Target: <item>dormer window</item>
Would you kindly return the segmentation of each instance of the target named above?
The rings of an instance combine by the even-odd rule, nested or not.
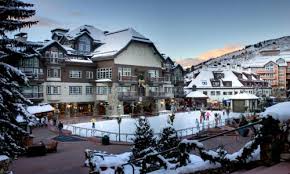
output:
[[[202,85],[207,85],[207,81],[202,81]]]
[[[80,52],[90,52],[91,50],[91,46],[90,39],[87,37],[80,37],[79,42],[79,47],[78,47]]]

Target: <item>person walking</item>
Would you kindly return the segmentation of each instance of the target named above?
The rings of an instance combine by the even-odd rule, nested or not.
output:
[[[205,116],[206,114],[206,120],[208,121],[210,116],[211,116],[210,112],[208,112],[210,111],[206,112]]]
[[[202,123],[203,119],[202,112],[201,110],[200,117],[200,123]]]
[[[58,125],[59,135],[62,135],[63,123],[60,121]]]

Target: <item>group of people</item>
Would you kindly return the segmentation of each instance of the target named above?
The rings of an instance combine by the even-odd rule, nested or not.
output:
[[[200,113],[200,119],[196,118],[196,126],[198,131],[200,131],[200,123],[202,126],[202,131],[205,127],[205,124],[207,120],[207,125],[209,129],[210,127],[210,121],[209,121],[211,116],[212,116],[210,111],[208,111],[206,112],[201,110]],[[221,114],[216,112],[215,114],[214,112],[214,123],[215,127],[218,127],[219,124],[220,126],[222,122],[222,118]]]

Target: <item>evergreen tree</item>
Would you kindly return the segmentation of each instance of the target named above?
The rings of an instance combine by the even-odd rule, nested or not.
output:
[[[158,151],[164,151],[172,148],[177,147],[180,141],[178,138],[176,130],[170,125],[169,126],[164,128],[162,131],[160,138],[158,141]],[[164,157],[168,158],[177,157],[177,152],[172,152],[164,154]]]
[[[131,158],[134,159],[141,158],[148,153],[146,150],[151,147],[154,149],[156,146],[156,139],[154,138],[154,134],[147,119],[144,117],[140,117],[136,125],[135,138],[134,136],[133,141],[134,145],[132,149],[132,154]]]
[[[19,60],[20,58],[24,58],[31,55],[25,53],[28,48],[25,42],[24,42],[9,38],[5,33],[15,31],[25,27],[29,27],[37,22],[24,20],[35,14],[35,10],[30,9],[34,4],[25,3],[18,0],[0,0],[0,155],[2,154],[10,156],[13,156],[20,153],[24,150],[22,142],[22,138],[29,134],[22,128],[21,128],[16,120],[16,116],[20,115],[28,121],[30,116],[24,106],[31,103],[20,92],[20,86],[24,85],[28,85],[28,80],[22,72],[7,63]]]

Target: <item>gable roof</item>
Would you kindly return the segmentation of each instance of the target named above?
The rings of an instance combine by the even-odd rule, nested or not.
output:
[[[173,66],[174,64],[174,63],[170,57],[168,57],[164,60],[167,61],[169,61]]]
[[[104,39],[103,42],[104,44],[97,48],[96,48],[92,54],[93,61],[94,60],[98,60],[98,58],[114,56],[115,55],[122,51],[124,48],[128,46],[130,42],[135,41],[153,44],[150,40],[139,33],[132,28],[127,28],[129,29],[126,29],[114,32],[108,33],[106,34]]]
[[[95,26],[87,25],[83,25],[81,26],[76,28],[64,34],[64,37],[69,40],[73,40],[80,36],[81,35],[85,34],[83,33],[88,33],[89,36],[93,38],[94,41],[98,41],[101,42],[104,38],[104,31],[101,30],[94,27]]]
[[[51,41],[45,42],[43,46],[37,49],[37,51],[40,51],[41,52],[47,48],[55,44],[56,45],[60,48],[65,52],[67,53],[67,50],[58,42],[54,40],[49,40]]]

